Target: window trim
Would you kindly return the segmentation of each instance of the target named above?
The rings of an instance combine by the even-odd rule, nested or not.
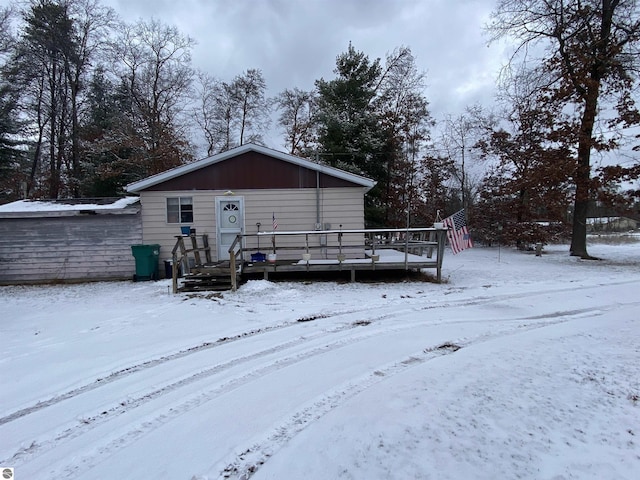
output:
[[[177,196],[175,197],[166,197],[166,223],[171,225],[188,224],[192,224],[194,221],[193,197],[189,196]],[[170,205],[170,200],[177,200],[177,221],[172,221],[172,217],[176,214],[175,210],[170,212]],[[192,220],[183,220],[184,216],[190,214]],[[186,208],[187,204],[190,208],[190,211]],[[171,206],[175,209],[175,204]]]

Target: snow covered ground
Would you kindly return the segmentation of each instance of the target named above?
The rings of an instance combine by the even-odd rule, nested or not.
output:
[[[503,248],[476,248],[444,257],[444,284],[419,281],[364,283],[250,281],[234,293],[169,295],[169,281],[106,283],[0,288],[0,390],[0,467],[14,467],[16,480],[64,478],[101,479],[412,479],[637,479],[640,468],[640,243],[613,245],[593,244],[589,251],[603,260],[584,261],[568,256],[568,246],[549,246],[542,257]]]

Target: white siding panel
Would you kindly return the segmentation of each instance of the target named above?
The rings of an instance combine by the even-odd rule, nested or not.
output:
[[[143,237],[144,243],[161,245],[160,256],[161,260],[171,259],[171,253],[176,243],[176,237],[181,235],[181,226],[189,226],[196,229],[196,234],[209,234],[209,243],[212,248],[212,254],[215,254],[215,192],[192,191],[162,192],[151,191],[141,193]],[[166,210],[166,198],[177,196],[193,198],[194,222],[187,224],[179,224],[167,223]]]
[[[256,223],[261,223],[260,231],[271,231],[274,213],[278,224],[278,231],[315,230],[317,216],[317,194],[315,189],[267,189],[263,190],[235,190],[232,195],[244,197],[244,232],[251,234],[257,231]],[[161,260],[169,259],[176,242],[176,236],[180,236],[180,225],[166,223],[166,197],[189,196],[193,198],[194,206],[194,221],[190,226],[196,229],[197,234],[208,234],[213,258],[216,258],[216,234],[215,211],[216,197],[224,196],[225,191],[178,191],[166,192],[150,191],[141,193],[143,235],[145,243],[161,244]],[[364,190],[360,187],[320,189],[320,221],[322,225],[329,224],[336,230],[341,223],[343,229],[364,229]],[[260,241],[260,250],[266,253],[271,244],[270,237],[262,237]],[[278,237],[276,245],[294,245],[296,241],[292,238]],[[347,244],[362,244],[362,237],[355,238],[344,235],[343,241]],[[316,245],[320,245],[320,237],[314,234],[312,241]],[[249,247],[257,247],[256,239],[249,239]]]

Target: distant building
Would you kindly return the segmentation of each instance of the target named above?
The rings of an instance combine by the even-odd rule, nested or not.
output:
[[[616,216],[609,216],[605,217],[592,217],[587,219],[587,229],[589,233],[606,232],[624,232],[637,229],[638,227],[638,221],[628,217]]]

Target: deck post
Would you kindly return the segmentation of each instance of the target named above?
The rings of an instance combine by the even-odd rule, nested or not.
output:
[[[408,228],[405,235],[405,271],[408,271],[408,264],[409,246],[409,233]]]
[[[194,249],[194,256],[196,264],[197,265],[201,265],[201,261],[200,254],[198,248],[197,239],[195,235],[190,235],[193,249]]]
[[[230,269],[231,281],[232,291],[236,292],[237,288],[236,267],[236,257],[234,253],[230,253],[229,260]]]
[[[432,231],[428,233],[430,234],[429,235],[428,240],[431,241],[437,240],[437,233]],[[427,249],[427,258],[432,258],[433,252],[433,247],[429,246]]]
[[[436,232],[437,240],[437,282],[441,284],[442,278],[442,267],[443,259],[445,248],[445,238],[446,240],[445,230],[439,230]]]
[[[212,262],[211,253],[208,241],[208,235],[205,234],[201,237],[203,237],[203,246],[205,249],[206,262],[209,264],[213,263]]]
[[[178,281],[177,283],[179,264],[178,265],[177,255],[175,249],[174,250],[172,257],[172,285],[173,293],[176,294],[178,293]]]
[[[178,239],[178,244],[180,251],[180,257],[183,268],[183,273],[186,274],[190,273],[190,264],[185,245],[184,239],[181,235]]]

